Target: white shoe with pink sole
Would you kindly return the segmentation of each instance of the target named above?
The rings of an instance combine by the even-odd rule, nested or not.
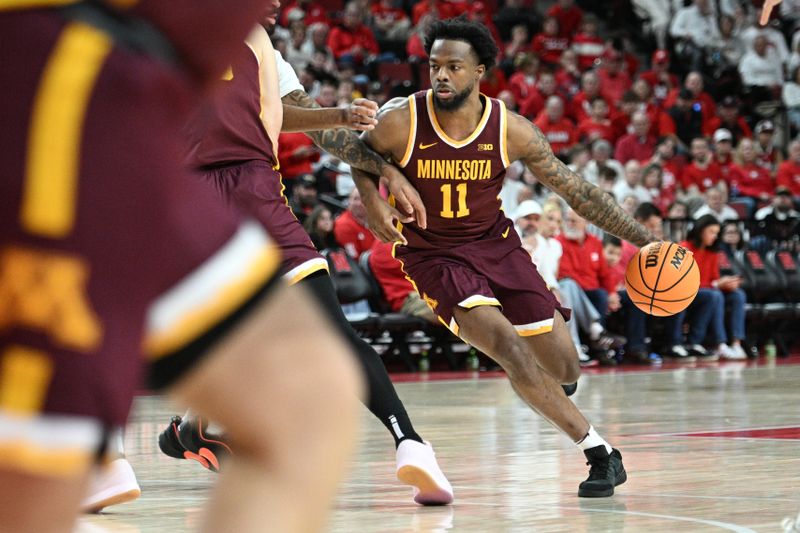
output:
[[[421,443],[408,439],[401,442],[397,450],[397,476],[400,481],[414,488],[414,501],[421,505],[446,505],[452,503],[454,499],[454,495],[452,487],[438,465],[432,446],[428,443]]]

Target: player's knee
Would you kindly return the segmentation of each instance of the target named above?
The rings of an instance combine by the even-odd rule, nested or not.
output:
[[[533,356],[524,344],[519,339],[517,335],[505,339],[501,339],[498,344],[498,358],[507,373],[512,378],[525,375],[530,376],[531,374],[539,371]]]

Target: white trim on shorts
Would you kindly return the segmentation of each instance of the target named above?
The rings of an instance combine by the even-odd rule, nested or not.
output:
[[[285,273],[283,276],[284,280],[290,285],[298,282],[315,272],[322,270],[328,271],[328,265],[327,260],[321,257],[317,257],[304,262],[298,266]]]
[[[533,336],[550,332],[553,328],[554,322],[554,318],[551,318],[523,325],[514,325],[515,329],[520,336]]]

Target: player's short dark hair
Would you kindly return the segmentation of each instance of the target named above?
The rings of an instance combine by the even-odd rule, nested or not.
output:
[[[622,247],[622,243],[621,239],[611,234],[605,233],[603,240],[603,246],[611,245],[617,247]]]
[[[487,27],[482,23],[470,20],[465,16],[438,21],[432,24],[425,37],[424,46],[426,53],[430,55],[433,44],[438,39],[463,41],[469,44],[478,58],[479,64],[483,64],[488,70],[495,66],[499,49]]]
[[[662,213],[658,207],[652,203],[648,202],[643,202],[636,208],[633,214],[634,219],[638,221],[645,221],[649,219],[654,216],[662,217]]]

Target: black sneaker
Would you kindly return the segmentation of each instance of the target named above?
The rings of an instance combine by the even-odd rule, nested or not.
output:
[[[684,347],[680,345],[674,345],[664,352],[663,355],[664,358],[672,360],[673,362],[686,363],[697,362],[697,357],[693,355]]]
[[[158,443],[160,450],[167,456],[177,459],[184,459],[186,458],[184,454],[186,450],[181,443],[178,436],[178,427],[181,422],[181,416],[173,416],[169,426],[159,434]]]
[[[719,355],[713,352],[707,351],[702,345],[698,344],[692,344],[686,348],[690,356],[694,356],[700,361],[716,361],[719,359]]]
[[[232,453],[229,447],[224,441],[224,436],[207,433],[208,422],[201,417],[193,417],[195,418],[182,420],[177,427],[177,434],[181,445],[185,448],[184,457],[198,461],[206,468],[212,471],[219,472],[221,459]]]
[[[623,483],[627,480],[627,475],[623,465],[620,452],[613,448],[610,455],[603,444],[583,451],[588,460],[587,465],[591,466],[589,477],[579,485],[578,496],[589,498],[606,497],[614,495],[614,487]]]
[[[656,354],[651,354],[649,350],[645,348],[635,348],[625,352],[623,358],[625,362],[648,365],[660,364],[662,362],[660,357],[656,358],[650,356]]]
[[[567,397],[569,397],[573,395],[577,391],[578,385],[576,381],[575,383],[571,384],[563,384],[561,385]]]

